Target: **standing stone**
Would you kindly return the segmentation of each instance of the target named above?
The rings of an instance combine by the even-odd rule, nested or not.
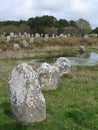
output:
[[[67,37],[70,38],[71,36],[69,33]]]
[[[80,54],[83,54],[85,51],[85,47],[82,45],[81,44],[79,48]]]
[[[21,39],[21,37],[22,35],[20,31],[18,35]]]
[[[10,34],[10,38],[13,39],[14,39],[14,33],[12,31]]]
[[[1,38],[4,39],[5,39],[5,37],[2,33],[1,35]]]
[[[32,37],[31,36],[30,43],[34,43],[34,38]]]
[[[48,41],[48,37],[45,37],[44,41],[45,39],[46,43]]]
[[[27,34],[27,38],[31,39],[29,38],[31,37],[30,34]]]
[[[68,36],[69,35],[64,35],[64,38],[67,38]]]
[[[49,35],[47,34],[45,34],[45,39],[43,39],[47,42],[49,38]]]
[[[8,36],[6,38],[8,43],[11,39],[11,38],[12,37]]]
[[[36,38],[39,38],[40,36],[39,32],[38,34],[37,32],[35,35]]]
[[[28,36],[27,32],[24,32],[24,35],[26,39]]]
[[[60,34],[59,36],[60,38],[64,38],[64,34]]]
[[[13,50],[16,51],[20,49],[20,48],[19,44],[15,43],[13,46]]]
[[[70,70],[71,66],[70,62],[67,58],[63,57],[62,57],[58,58],[59,59],[55,62],[54,66],[58,68],[59,70],[60,76],[62,76],[64,74],[68,73]]]
[[[35,35],[31,34],[31,38],[32,37]]]
[[[43,34],[41,34],[41,37],[43,37]]]
[[[86,33],[83,38],[85,40],[89,39],[88,38],[88,35]]]
[[[56,38],[59,38],[58,34],[57,36],[56,34]]]
[[[25,38],[25,36],[23,35],[21,35],[21,39],[24,40]]]
[[[23,48],[24,47],[28,47],[28,45],[27,41],[23,40],[22,43]]]
[[[57,67],[56,69],[56,67],[51,65],[47,63],[42,63],[42,65],[36,70],[36,74],[37,73],[41,88],[41,90],[46,90],[46,91],[50,90],[54,90],[58,87],[60,79],[59,71]]]
[[[14,36],[15,41],[18,37],[18,35],[16,33]]]
[[[32,68],[32,67],[26,64],[27,63],[24,63],[20,64],[13,69],[9,82],[9,92],[11,104],[11,110],[14,116],[24,125],[30,124],[30,123],[34,122],[38,122],[44,120],[45,120],[46,116],[46,109],[45,100],[42,93],[41,92],[39,83],[35,72]]]
[[[52,38],[55,38],[55,36],[56,35],[52,34]]]

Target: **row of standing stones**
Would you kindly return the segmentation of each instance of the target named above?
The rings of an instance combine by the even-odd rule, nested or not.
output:
[[[42,90],[46,90],[46,91],[50,90],[54,90],[57,89],[58,85],[59,85],[60,77],[64,74],[69,72],[71,67],[70,62],[67,58],[63,57],[61,57],[57,59],[57,61],[53,64],[55,65],[51,65],[47,63],[42,63],[40,67],[35,70],[29,65],[27,63],[23,63],[16,66],[12,71],[12,73],[9,79],[9,92],[11,108],[12,113],[17,120],[23,125],[27,125],[32,123],[42,121],[46,119],[46,104],[45,99],[42,93]]]

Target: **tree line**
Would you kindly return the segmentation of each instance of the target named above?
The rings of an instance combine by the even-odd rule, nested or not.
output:
[[[77,36],[81,35],[82,36],[86,34],[93,33],[91,32],[96,33],[98,33],[98,28],[97,28],[93,30],[92,29],[90,25],[89,21],[85,20],[86,19],[81,18],[75,21],[73,20],[72,20],[69,21],[65,19],[61,19],[57,20],[54,16],[43,15],[45,16],[38,17],[38,16],[34,18],[32,17],[27,20],[28,21],[23,20],[17,21],[0,21],[0,34],[6,33],[6,35],[10,33],[10,32],[19,33],[19,32],[23,33],[25,32],[34,34],[36,33],[43,34],[47,34],[51,35],[53,34],[58,35],[62,33],[65,34],[69,34],[73,36]]]

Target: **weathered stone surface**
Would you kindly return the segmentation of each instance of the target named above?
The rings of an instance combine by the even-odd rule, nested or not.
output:
[[[24,35],[27,39],[28,35],[27,32],[24,32]]]
[[[40,36],[39,32],[38,34],[37,32],[35,35],[36,38],[39,38]]]
[[[30,43],[34,43],[34,38],[32,37],[31,36]]]
[[[47,42],[49,38],[49,34],[45,34],[45,39],[43,39]]]
[[[23,40],[22,43],[23,48],[24,47],[28,47],[28,45],[27,41]]]
[[[20,48],[19,44],[15,43],[13,46],[13,50],[16,51],[20,49]]]
[[[58,58],[54,65],[56,67],[59,69],[60,76],[62,76],[64,74],[69,72],[71,67],[70,61],[66,58],[65,57],[61,57],[59,58]]]
[[[79,50],[81,54],[85,51],[85,48],[82,44],[79,48]]]
[[[23,35],[21,35],[21,39],[24,40],[25,38],[25,36]]]
[[[14,39],[14,33],[12,31],[10,34],[10,38],[13,39]]]
[[[45,35],[41,34],[41,38],[42,37]]]
[[[22,35],[20,31],[19,34],[18,34],[21,39],[21,37]]]
[[[60,38],[64,38],[64,34],[60,34],[59,36]]]
[[[35,72],[32,68],[32,67],[26,64],[27,63],[24,63],[20,64],[13,69],[9,82],[9,87],[11,106],[11,110],[13,114],[21,123],[25,125],[29,124],[33,122],[38,122],[44,120],[45,120],[46,116],[46,109],[45,100],[42,93],[41,92],[39,83]]]
[[[6,38],[8,43],[11,39],[11,38],[12,37],[8,36]]]
[[[50,90],[54,90],[58,87],[60,78],[58,67],[57,69],[56,67],[51,65],[47,63],[42,63],[42,65],[36,70],[36,74],[37,73],[41,88],[41,90],[46,90],[46,91]]]
[[[52,34],[52,38],[55,38],[55,34]]]
[[[27,34],[27,38],[31,39],[29,38],[31,37],[30,34]]]

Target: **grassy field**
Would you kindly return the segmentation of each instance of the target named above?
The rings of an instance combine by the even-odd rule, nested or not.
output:
[[[61,78],[59,86],[57,90],[53,91],[43,92],[44,96],[46,100],[47,110],[47,118],[45,121],[37,123],[32,123],[32,125],[30,126],[21,126],[21,124],[16,120],[13,117],[10,110],[10,105],[8,93],[8,78],[12,70],[18,63],[23,62],[20,60],[14,60],[8,59],[10,60],[0,60],[0,130],[98,130],[98,66],[90,67],[72,67],[70,73],[65,75]]]

